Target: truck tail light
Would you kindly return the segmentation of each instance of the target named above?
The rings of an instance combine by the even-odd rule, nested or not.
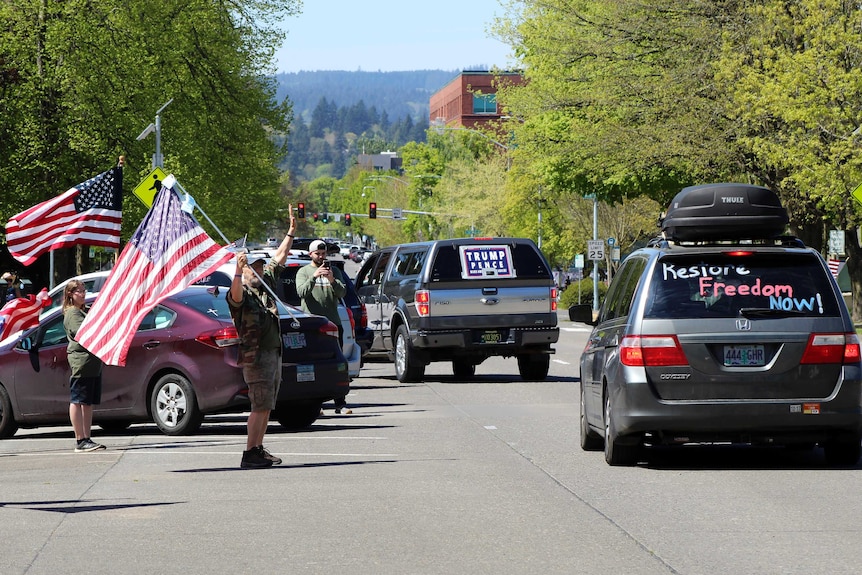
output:
[[[676,336],[672,335],[642,335],[640,336],[628,336],[624,337],[620,346],[620,353],[621,361],[624,365],[649,367],[660,366],[687,366],[688,362]]]
[[[811,334],[800,362],[802,364],[827,364],[856,363],[860,361],[860,344],[858,336],[854,333],[839,334]]]
[[[363,302],[361,305],[361,315],[359,324],[361,328],[367,328],[368,322],[368,315],[366,306]]]
[[[551,311],[553,312],[557,311],[558,303],[557,304],[558,291],[556,287],[551,287],[550,291]]]
[[[417,313],[420,317],[428,317],[430,314],[430,292],[427,290],[417,290],[415,293],[415,301]]]

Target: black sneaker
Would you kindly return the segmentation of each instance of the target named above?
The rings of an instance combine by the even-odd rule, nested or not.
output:
[[[273,466],[273,461],[265,457],[263,447],[254,447],[251,449],[243,452],[241,464],[241,468],[267,468]]]
[[[278,465],[282,463],[282,459],[272,455],[265,447],[261,445],[257,448],[262,451],[263,457],[271,461],[272,461],[273,465]]]
[[[88,452],[105,449],[107,448],[105,446],[94,442],[89,438],[84,438],[78,442],[74,452],[80,453],[83,452]]]

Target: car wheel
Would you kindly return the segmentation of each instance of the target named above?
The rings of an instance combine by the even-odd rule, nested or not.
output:
[[[110,420],[108,421],[103,421],[97,422],[100,428],[109,433],[120,433],[128,429],[132,422],[127,420]]]
[[[837,466],[844,467],[856,465],[862,455],[862,438],[857,433],[851,436],[838,438],[828,441],[823,446],[826,463],[831,466]]]
[[[304,429],[312,425],[320,415],[322,402],[303,402],[297,403],[278,404],[273,414],[275,418],[281,426],[288,430],[299,430]]]
[[[546,354],[528,354],[517,356],[518,368],[522,379],[530,381],[542,381],[546,379],[548,374],[550,361],[550,356]]]
[[[203,416],[197,405],[195,393],[191,384],[186,378],[178,374],[168,374],[159,379],[154,388],[151,397],[151,408],[152,418],[161,432],[167,435],[191,435],[198,431],[203,421]]]
[[[411,349],[407,329],[405,325],[400,325],[396,331],[395,348],[395,365],[396,377],[401,383],[420,382],[424,376],[425,366],[418,363],[416,359],[415,354]]]
[[[463,379],[471,379],[475,374],[476,366],[468,361],[456,360],[452,362],[453,373],[456,378]]]
[[[0,384],[0,438],[8,438],[14,436],[18,429],[18,426],[14,419],[10,398],[5,388]]]
[[[640,444],[622,444],[614,428],[613,415],[613,410],[609,393],[606,390],[604,404],[604,415],[605,431],[604,452],[606,461],[609,465],[616,466],[631,466],[636,464],[638,460],[640,452]]]
[[[585,388],[581,383],[580,394],[580,444],[583,451],[597,451],[602,449],[604,444],[601,436],[593,430],[589,425],[586,413],[585,402]]]

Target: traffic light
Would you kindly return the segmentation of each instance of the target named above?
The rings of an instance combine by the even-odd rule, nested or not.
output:
[[[313,221],[316,222],[317,222],[319,218],[319,214],[315,212],[314,214],[313,212]]]
[[[351,226],[351,214],[347,213],[344,216],[345,225],[347,226]]]
[[[376,202],[370,202],[369,205],[369,218],[372,219],[376,219],[377,217],[377,206]]]
[[[323,213],[322,218],[322,220],[324,224],[328,223],[328,213]]]
[[[297,208],[297,218],[300,219],[305,219],[305,205],[303,202],[299,202]]]

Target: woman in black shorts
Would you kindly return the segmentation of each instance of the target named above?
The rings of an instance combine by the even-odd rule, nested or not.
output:
[[[67,357],[71,369],[70,384],[70,419],[75,433],[76,443],[75,452],[87,452],[105,449],[104,445],[93,442],[90,436],[94,405],[99,405],[101,398],[101,377],[103,362],[76,341],[75,336],[86,316],[84,309],[86,289],[82,281],[72,280],[65,286],[63,304],[64,326],[68,340]]]

